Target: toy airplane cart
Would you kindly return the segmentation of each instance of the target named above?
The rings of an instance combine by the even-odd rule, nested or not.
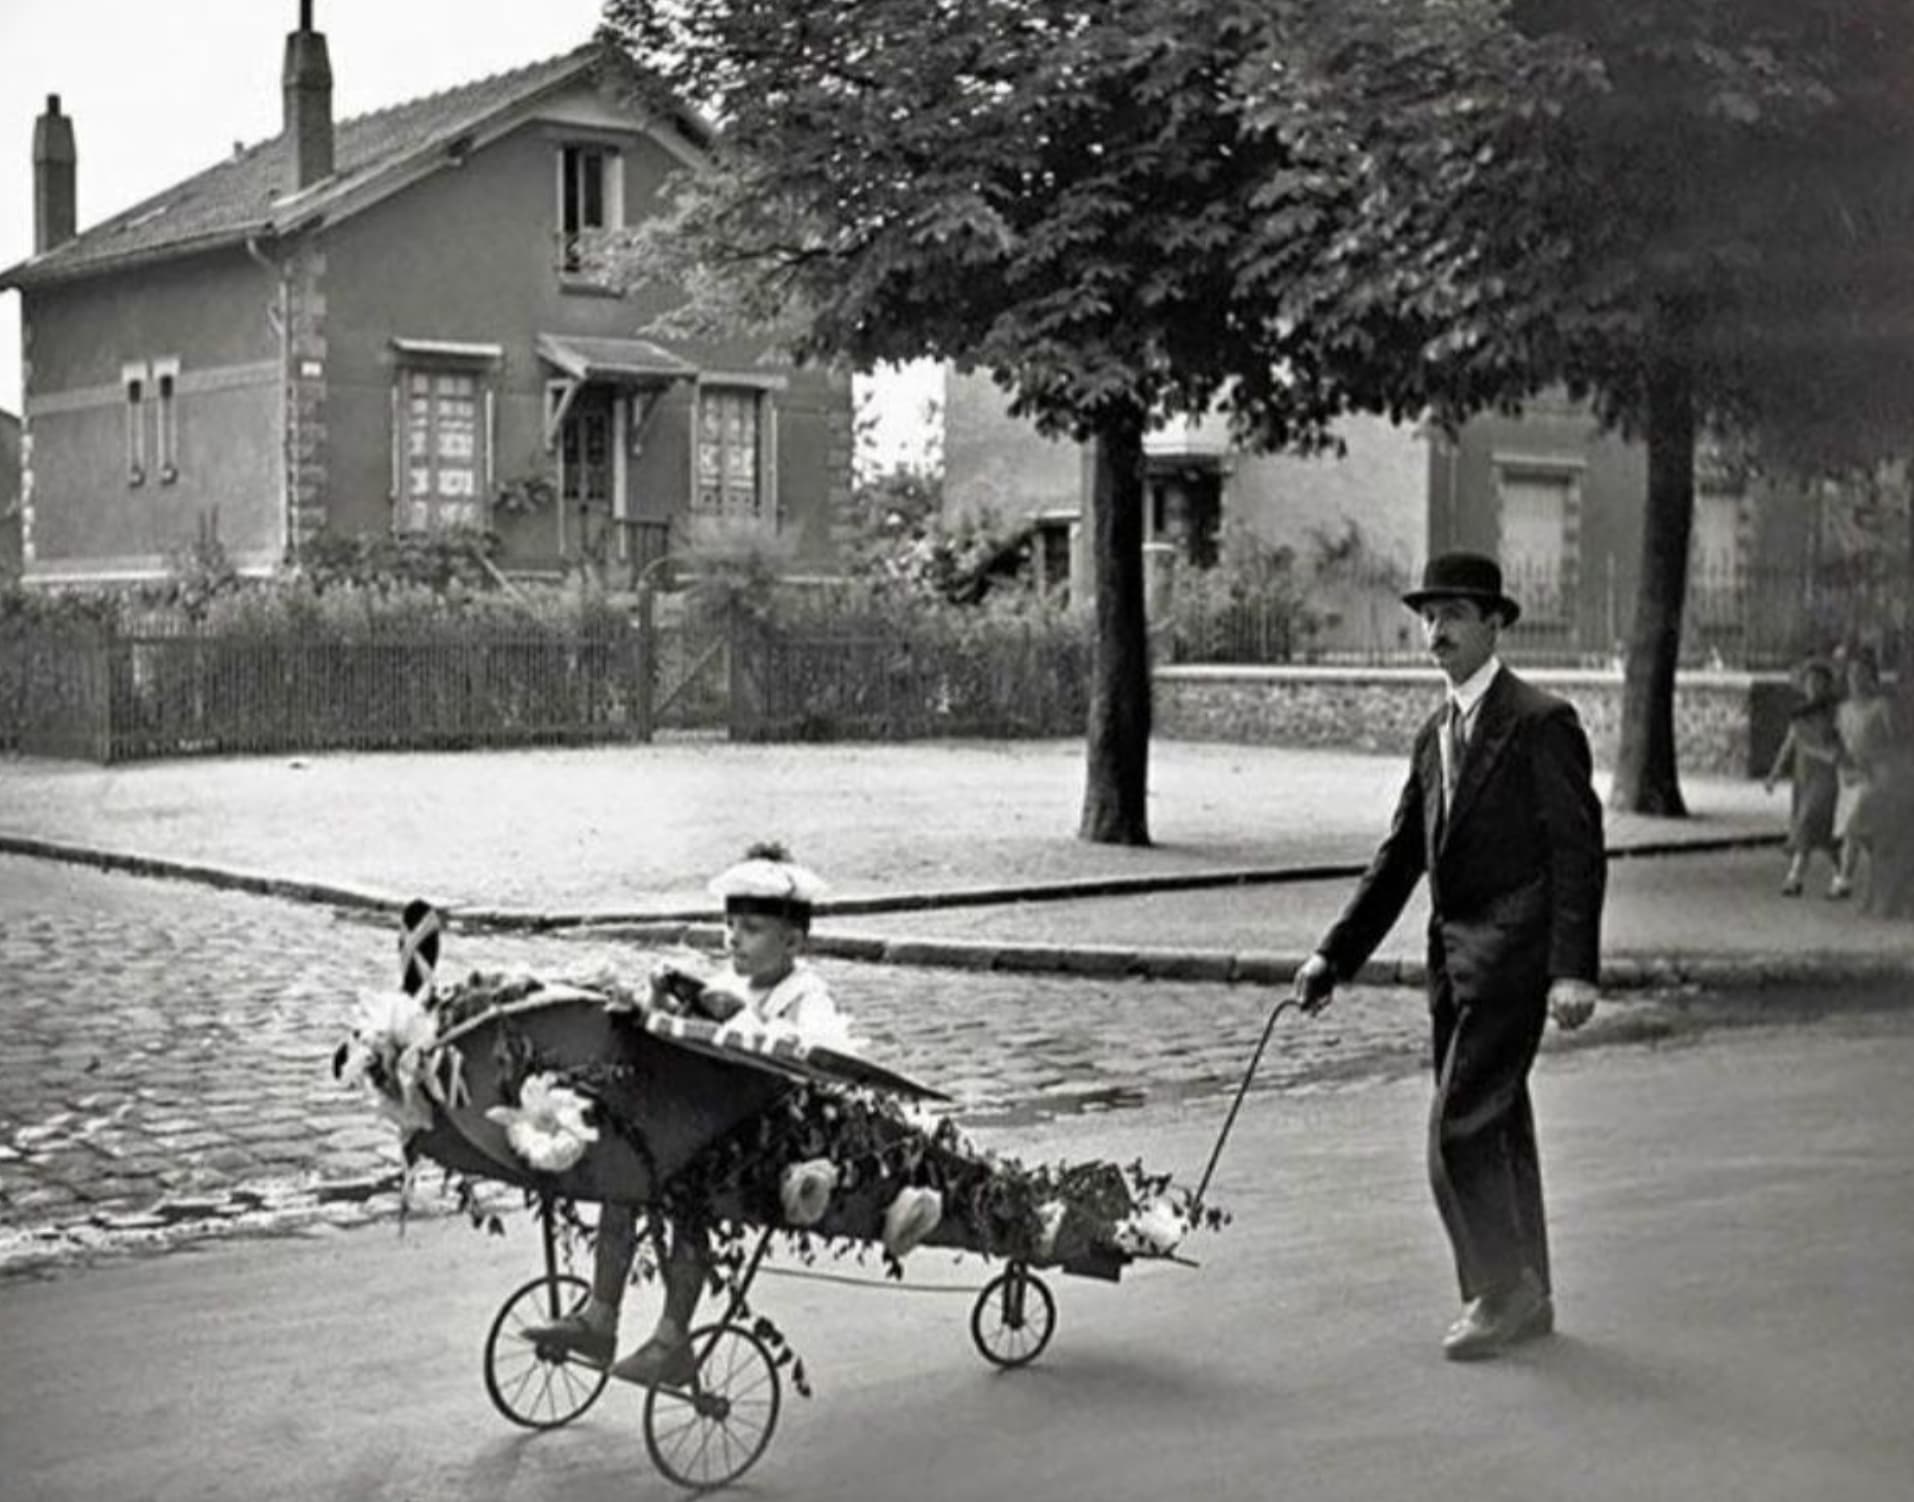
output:
[[[571,1205],[623,1203],[649,1219],[654,1238],[668,1216],[730,1228],[718,1316],[691,1332],[696,1371],[687,1384],[646,1388],[643,1419],[648,1454],[665,1477],[694,1490],[721,1486],[740,1478],[763,1454],[777,1425],[790,1351],[746,1302],[774,1235],[807,1252],[861,1242],[882,1247],[889,1272],[918,1243],[962,1249],[1003,1264],[971,1306],[970,1331],[979,1353],[997,1367],[1021,1367],[1044,1351],[1057,1324],[1056,1302],[1036,1268],[1114,1280],[1137,1258],[1169,1258],[1192,1223],[1220,1224],[1225,1217],[1160,1181],[1107,1164],[1033,1169],[980,1151],[915,1102],[943,1099],[936,1091],[856,1055],[761,1028],[745,1029],[658,1006],[598,977],[589,986],[478,976],[454,988],[433,986],[441,920],[425,903],[411,904],[401,936],[402,988],[363,1000],[356,1029],[334,1058],[335,1073],[366,1086],[403,1132],[408,1160],[425,1157],[457,1175],[520,1187],[539,1211],[544,1269],[506,1299],[485,1337],[484,1378],[492,1403],[511,1422],[538,1430],[562,1427],[587,1412],[608,1383],[609,1369],[526,1333],[583,1306],[590,1284],[560,1267]]]

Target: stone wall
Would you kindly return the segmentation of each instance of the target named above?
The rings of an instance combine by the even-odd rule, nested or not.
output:
[[[1177,666],[1155,672],[1154,723],[1157,734],[1172,738],[1335,748],[1406,754],[1420,725],[1441,702],[1440,676],[1434,669],[1294,667]],[[1748,777],[1765,771],[1785,725],[1786,683],[1778,676],[1725,673],[1684,673],[1677,683],[1676,742],[1682,771]],[[1590,670],[1523,670],[1524,678],[1573,702],[1587,732],[1597,765],[1613,766],[1621,719],[1622,679],[1618,673]]]

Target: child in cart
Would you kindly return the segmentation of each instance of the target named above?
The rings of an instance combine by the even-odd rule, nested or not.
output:
[[[703,982],[672,966],[660,966],[651,977],[652,1005],[671,1011],[691,1011],[730,1028],[788,1031],[805,1041],[843,1047],[847,1030],[822,977],[802,960],[814,905],[825,888],[814,874],[793,862],[781,845],[755,845],[743,860],[712,880],[710,890],[725,901],[727,967]],[[605,1203],[598,1219],[591,1296],[580,1310],[526,1333],[535,1343],[561,1345],[609,1368],[615,1377],[645,1386],[677,1386],[690,1382],[696,1364],[689,1337],[692,1318],[712,1269],[706,1227],[681,1218],[672,1221],[670,1250],[661,1270],[665,1304],[651,1336],[628,1356],[613,1363],[620,1306],[637,1248],[637,1216],[629,1206]]]

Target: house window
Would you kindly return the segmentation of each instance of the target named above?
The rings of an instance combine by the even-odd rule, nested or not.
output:
[[[1072,519],[1039,517],[1036,530],[1037,581],[1040,590],[1060,604],[1068,605],[1072,570],[1072,533],[1075,525]]]
[[[170,485],[179,478],[177,392],[179,377],[179,362],[175,357],[154,362],[152,375],[156,413],[155,463],[160,484]]]
[[[596,237],[622,224],[622,179],[620,154],[607,146],[568,145],[558,153],[559,175],[558,204],[561,271],[576,272],[582,268]]]
[[[1691,547],[1691,578],[1704,588],[1732,588],[1738,580],[1741,564],[1740,528],[1741,498],[1737,493],[1703,492],[1696,494]]]
[[[149,374],[145,362],[122,365],[122,384],[124,395],[124,433],[126,472],[129,486],[140,486],[145,482],[147,460],[144,410],[148,396]]]
[[[1567,614],[1568,571],[1573,557],[1572,522],[1579,508],[1579,475],[1571,470],[1498,466],[1497,481],[1500,521],[1500,557],[1511,592],[1524,603],[1524,615],[1538,621],[1563,619]]]
[[[698,514],[741,520],[764,520],[766,512],[760,474],[759,392],[709,387],[699,392],[694,508]]]
[[[1711,626],[1730,625],[1742,619],[1741,495],[1722,491],[1699,491],[1695,497],[1690,548],[1688,613],[1696,623]]]
[[[484,519],[480,480],[483,460],[482,394],[478,375],[458,370],[409,369],[402,372],[403,487],[398,500],[396,523],[400,531],[436,531],[452,527],[480,525]]]

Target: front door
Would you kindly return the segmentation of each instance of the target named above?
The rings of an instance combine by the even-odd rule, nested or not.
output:
[[[613,394],[609,387],[593,385],[578,391],[561,424],[558,445],[559,543],[562,556],[597,556],[611,532],[616,465],[615,460]]]

